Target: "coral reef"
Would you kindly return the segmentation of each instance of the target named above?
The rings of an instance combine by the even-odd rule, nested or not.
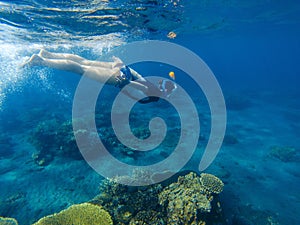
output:
[[[137,213],[130,221],[129,225],[164,225],[165,223],[163,219],[163,216],[161,212],[159,212],[152,210],[145,210]]]
[[[211,213],[211,202],[213,199],[213,194],[219,194],[222,190],[224,185],[223,182],[216,177],[212,175],[208,174],[204,174],[199,177],[194,173],[190,173],[185,176],[180,176],[177,182],[171,184],[162,191],[159,195],[159,201],[162,206],[166,209],[167,219],[167,224],[203,224],[205,217],[205,213]]]
[[[180,135],[180,130],[176,129],[170,130],[163,144],[163,148],[153,151],[149,154],[142,151],[133,151],[121,143],[116,136],[112,128],[109,120],[105,120],[102,114],[96,114],[94,119],[89,116],[73,119],[74,123],[78,124],[79,129],[73,133],[72,121],[57,117],[52,117],[49,119],[45,119],[38,123],[36,127],[30,132],[28,139],[31,144],[37,149],[32,155],[32,158],[35,163],[40,166],[45,166],[52,162],[53,159],[57,157],[66,157],[74,159],[82,159],[82,157],[76,143],[75,137],[82,137],[86,140],[86,146],[82,146],[87,149],[93,149],[95,143],[95,140],[100,138],[104,145],[113,156],[122,161],[133,164],[139,160],[136,159],[147,157],[159,161],[167,157],[172,151],[174,145],[174,140],[178,140],[178,136]],[[133,125],[132,132],[135,136],[141,139],[145,139],[149,137],[150,133],[147,123],[149,121],[142,121],[145,126],[140,126],[141,121],[136,122],[133,118],[132,123]],[[88,128],[94,126],[96,117],[97,132],[92,132],[88,131]],[[141,164],[148,161],[146,160],[140,160]]]
[[[158,202],[158,194],[162,191],[162,186],[159,184],[149,186],[141,187],[123,185],[119,183],[120,179],[130,179],[126,177],[117,177],[114,179],[104,180],[100,187],[100,194],[93,199],[91,203],[103,206],[112,216],[115,224],[129,224],[130,221],[142,221],[141,217],[136,217],[139,212],[144,211],[150,212],[151,210],[156,211],[161,211],[161,207]],[[148,175],[140,171],[141,172],[135,172],[134,174],[135,180],[142,176],[146,177]],[[158,220],[162,220],[159,218],[159,214],[156,214]],[[140,179],[146,179],[145,177]]]
[[[40,166],[44,166],[48,164],[52,161],[55,156],[60,155],[77,159],[81,159],[81,155],[77,147],[73,133],[72,125],[72,121],[61,121],[55,118],[56,119],[52,119],[40,122],[37,126],[31,133],[29,140],[36,148],[36,152],[32,154],[32,159]]]
[[[18,222],[13,218],[8,218],[0,217],[0,225],[18,225]]]
[[[85,225],[83,224],[90,225],[112,225],[113,223],[109,213],[99,206],[88,203],[83,203],[81,204],[73,205],[67,209],[63,210],[59,213],[44,217],[34,224],[35,225]]]
[[[295,148],[292,147],[272,146],[270,150],[270,156],[278,159],[284,162],[289,162],[296,161],[296,156],[297,152]]]
[[[92,200],[91,203],[103,206],[112,216],[115,224],[143,225],[154,224],[205,224],[205,222],[219,220],[221,209],[219,201],[212,202],[217,195],[223,190],[223,182],[215,176],[208,174],[203,174],[201,177],[192,172],[186,175],[178,177],[177,182],[169,183],[163,182],[167,186],[163,188],[163,184],[157,184],[141,187],[126,186],[118,183],[118,181],[130,178],[127,177],[119,177],[110,180],[106,180],[101,184],[100,189],[101,193]],[[140,175],[147,180],[147,173],[140,171],[135,175],[137,180]],[[153,173],[149,178],[153,177]],[[174,178],[169,179],[173,180]]]

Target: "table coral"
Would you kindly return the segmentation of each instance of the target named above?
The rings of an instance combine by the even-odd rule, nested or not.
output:
[[[18,225],[18,223],[15,219],[11,218],[8,218],[0,217],[0,225]]]
[[[81,204],[73,205],[70,207],[58,213],[44,217],[34,224],[32,225],[84,225],[82,224],[91,225],[112,225],[113,223],[111,217],[108,212],[103,209],[102,207],[88,203],[83,203]]]

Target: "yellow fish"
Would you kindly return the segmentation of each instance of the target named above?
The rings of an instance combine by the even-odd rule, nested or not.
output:
[[[175,79],[175,74],[172,70],[170,73],[169,71],[169,77],[173,79],[174,81]]]

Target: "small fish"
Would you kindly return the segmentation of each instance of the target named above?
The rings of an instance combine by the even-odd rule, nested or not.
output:
[[[177,37],[177,34],[174,32],[172,31],[168,33],[167,37],[171,39],[173,39]]]

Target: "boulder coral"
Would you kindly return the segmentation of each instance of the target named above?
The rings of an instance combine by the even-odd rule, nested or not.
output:
[[[222,192],[223,191],[224,183],[217,177],[211,174],[203,173],[202,172],[200,179],[200,181],[203,187],[210,193],[218,194]]]
[[[90,225],[112,225],[113,223],[110,214],[106,211],[100,206],[95,205],[88,203],[81,203],[83,204],[79,204],[73,205],[66,209],[58,213],[44,217],[37,222],[32,225],[85,225],[83,224]]]

